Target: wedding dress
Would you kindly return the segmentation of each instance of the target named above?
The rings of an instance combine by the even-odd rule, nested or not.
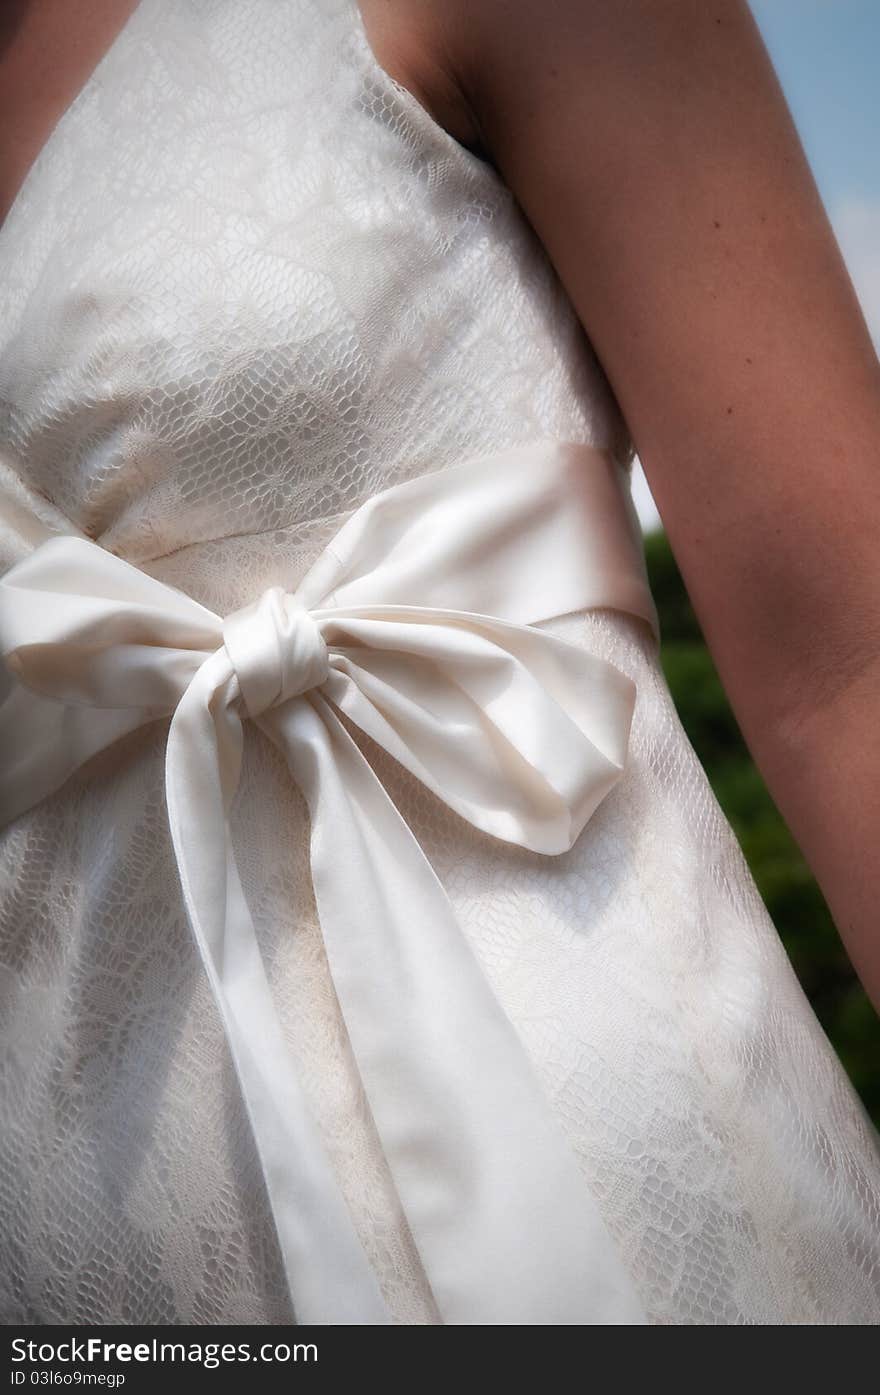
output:
[[[880,1160],[875,1133],[802,993],[668,696],[629,490],[630,445],[617,407],[563,290],[513,196],[488,165],[456,143],[374,59],[355,0],[142,0],[47,142],[0,230],[0,646],[6,657],[0,712],[0,1317],[8,1322],[876,1323],[880,1318]]]

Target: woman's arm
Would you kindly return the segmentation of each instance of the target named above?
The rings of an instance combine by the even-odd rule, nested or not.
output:
[[[137,0],[0,0],[0,224],[12,205],[28,171],[64,111],[76,97],[134,9]]]
[[[701,624],[748,744],[822,888],[849,952],[875,1004],[880,1005],[880,375],[877,357],[771,65],[744,0],[387,0],[363,0],[365,19],[379,58],[429,104],[459,139],[484,146],[515,193],[557,268],[621,403]]]

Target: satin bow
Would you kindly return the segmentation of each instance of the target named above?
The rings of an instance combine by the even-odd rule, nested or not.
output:
[[[520,1041],[485,980],[432,868],[342,719],[358,726],[463,818],[492,836],[549,855],[568,849],[623,770],[634,701],[634,684],[609,663],[533,627],[540,620],[594,606],[615,606],[656,624],[625,480],[607,455],[584,446],[548,443],[473,461],[389,489],[355,511],[292,594],[276,586],[224,621],[194,600],[83,538],[57,537],[42,544],[0,581],[0,638],[7,665],[18,679],[0,713],[0,734],[8,760],[0,785],[0,815],[5,822],[55,789],[90,756],[148,719],[171,714],[166,760],[167,809],[186,910],[219,1008],[258,1149],[295,1310],[300,1322],[382,1323],[390,1318],[303,1099],[276,1014],[231,846],[227,812],[239,779],[244,719],[251,719],[281,750],[309,805],[313,887],[334,985],[383,1150],[441,1315],[447,1322],[520,1324],[642,1321],[638,1299]]]

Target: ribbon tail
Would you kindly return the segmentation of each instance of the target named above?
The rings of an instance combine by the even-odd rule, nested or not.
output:
[[[422,850],[337,714],[319,694],[263,715],[259,723],[281,746],[310,806],[312,875],[326,949],[347,1029],[390,1169],[441,1314],[448,1323],[498,1325],[641,1323],[646,1321],[637,1295],[513,1026],[499,1006],[457,922],[451,905]]]
[[[350,1217],[297,1080],[296,1071],[281,1030],[231,846],[227,809],[240,770],[241,721],[223,698],[232,673],[225,651],[218,651],[200,668],[175,711],[168,739],[166,785],[169,820],[187,913],[222,1019],[260,1159],[297,1321],[301,1324],[388,1324],[390,1317]]]

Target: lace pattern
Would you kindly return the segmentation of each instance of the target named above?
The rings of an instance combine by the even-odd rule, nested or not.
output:
[[[9,566],[45,531],[79,531],[224,614],[303,574],[346,514],[383,486],[480,453],[549,436],[628,448],[619,413],[577,319],[529,226],[496,174],[451,139],[374,61],[353,0],[144,0],[43,150],[0,233],[0,463],[5,477],[1,566]],[[655,1323],[877,1322],[880,1318],[880,1165],[876,1137],[800,990],[722,814],[680,726],[651,646],[636,621],[597,611],[552,621],[553,632],[612,660],[638,684],[629,768],[567,856],[545,860],[478,835],[379,751],[368,753],[444,884],[483,967],[531,1055]],[[164,725],[155,723],[96,758],[59,793],[0,833],[0,1315],[6,1322],[261,1322],[292,1320],[257,1163],[210,993],[200,973],[179,896],[163,810]],[[232,825],[243,880],[289,1042],[356,1225],[397,1322],[436,1323],[436,1311],[376,1139],[330,982],[309,882],[304,805],[275,751],[250,731]]]

